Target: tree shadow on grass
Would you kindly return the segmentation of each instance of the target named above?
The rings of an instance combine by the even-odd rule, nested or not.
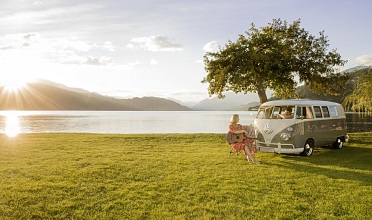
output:
[[[284,166],[302,172],[311,172],[315,174],[325,175],[326,176],[337,179],[345,179],[349,180],[360,181],[371,186],[372,182],[372,148],[354,147],[345,147],[342,149],[334,149],[325,147],[316,150],[313,155],[309,157],[305,157],[290,155],[282,155],[282,158],[286,159]]]

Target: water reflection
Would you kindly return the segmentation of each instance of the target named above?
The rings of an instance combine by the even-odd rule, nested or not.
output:
[[[125,134],[140,133],[225,133],[232,113],[236,113],[240,115],[240,122],[247,125],[253,123],[256,112],[242,111],[237,112],[225,111],[187,111],[185,112],[161,111],[72,111],[0,111],[0,133],[12,137],[22,133],[42,133],[46,132],[50,133],[57,132],[110,133],[121,133]],[[348,132],[372,132],[372,116],[366,116],[362,117],[358,114],[351,113],[347,115],[347,126]]]
[[[14,137],[20,133],[20,129],[19,120],[17,112],[13,111],[8,111],[10,112],[6,112],[4,116],[6,117],[4,133],[8,136],[10,137]]]

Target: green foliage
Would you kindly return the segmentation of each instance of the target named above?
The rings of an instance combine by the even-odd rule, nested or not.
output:
[[[317,148],[312,157],[304,157],[257,152],[256,158],[264,164],[258,165],[247,162],[242,155],[227,157],[229,147],[225,139],[225,134],[158,134],[134,135],[94,134],[25,134],[12,138],[0,135],[0,219],[372,219],[370,205],[371,201],[372,165],[370,156],[372,149],[372,133],[351,133],[351,142],[341,150],[334,150],[330,148]]]
[[[321,94],[317,94],[311,91],[308,86],[303,86],[297,87],[296,92],[300,98],[305,99],[313,99],[333,101],[339,103],[343,104],[347,112],[348,111],[360,112],[362,113],[371,114],[372,110],[372,98],[371,94],[372,88],[372,72],[371,67],[358,67],[358,70],[350,70],[344,73],[349,79],[345,84],[344,88],[341,89],[339,95]]]
[[[367,114],[372,114],[372,69],[371,67],[366,71],[358,71],[353,92],[347,96],[346,97],[343,103],[346,109],[349,109],[353,111],[366,113]]]
[[[310,89],[319,93],[339,94],[339,88],[343,86],[347,78],[334,68],[336,66],[342,66],[346,61],[342,60],[336,50],[327,51],[329,45],[327,37],[320,31],[319,37],[315,37],[300,27],[300,19],[290,24],[285,21],[275,20],[267,26],[258,29],[253,25],[244,35],[240,35],[236,42],[229,41],[225,47],[216,52],[208,52],[204,57],[205,68],[207,75],[202,82],[209,83],[209,95],[217,94],[219,97],[223,97],[223,91],[246,92],[257,92],[260,98],[261,103],[267,101],[267,97],[265,92],[267,88],[274,90],[277,97],[284,98],[291,98],[296,97],[295,89],[297,85],[295,78],[309,86]]]

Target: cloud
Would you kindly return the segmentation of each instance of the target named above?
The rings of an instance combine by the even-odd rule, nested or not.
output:
[[[156,60],[154,59],[151,59],[150,62],[151,65],[156,65],[160,63]]]
[[[214,51],[218,49],[218,42],[216,41],[211,41],[204,45],[203,50],[207,52],[211,52]]]
[[[27,33],[23,34],[23,38],[28,41],[37,41],[40,37],[40,35],[38,33],[34,32],[30,33]]]
[[[104,41],[103,49],[105,49],[109,51],[114,51],[115,49],[115,48],[111,42],[110,41],[106,41],[105,43]]]
[[[4,36],[6,37],[0,39],[2,42],[6,42],[14,47],[19,47],[20,45],[40,47],[41,46],[47,46],[55,48],[64,49],[70,49],[78,51],[86,52],[94,48],[99,46],[93,43],[89,43],[79,40],[75,37],[65,38],[51,38],[53,39],[43,38],[38,32],[29,32],[31,33],[27,33],[9,34]]]
[[[10,55],[15,58],[20,57],[18,62],[22,62],[26,54],[34,59],[39,59],[53,63],[87,65],[110,65],[114,63],[113,59],[107,56],[92,56],[88,53],[93,49],[101,49],[101,52],[107,51],[114,51],[115,48],[111,42],[107,41],[102,44],[98,45],[94,43],[82,41],[74,37],[68,38],[43,38],[39,33],[32,32],[28,33],[11,34],[3,37],[0,36],[0,42],[6,45],[0,45],[1,56],[6,57]]]
[[[1,48],[0,46],[0,50],[7,50],[16,49],[16,47],[12,46],[2,46]]]
[[[132,49],[136,47],[132,44],[127,44],[126,47],[130,49]]]
[[[356,58],[356,63],[360,65],[368,65],[366,66],[372,65],[372,55],[363,55]]]
[[[98,46],[96,44],[92,44],[82,41],[81,41],[74,37],[66,39],[64,38],[57,38],[52,41],[54,42],[50,42],[51,45],[58,48],[66,49],[70,49],[83,52],[87,52],[92,49]]]
[[[86,56],[70,55],[72,56],[62,57],[58,60],[58,63],[65,64],[88,65],[104,66],[112,64],[114,62],[112,58],[103,56],[100,57]]]
[[[136,60],[137,61],[134,61],[127,64],[132,67],[138,65],[140,65],[142,63],[140,62]]]
[[[130,41],[139,45],[139,48],[143,48],[150,51],[182,51],[183,49],[181,45],[177,43],[171,42],[167,37],[158,35],[156,36],[142,37],[136,38],[134,38]],[[131,44],[128,44],[127,47],[130,48],[135,48],[135,45]]]
[[[7,46],[2,46],[8,49],[14,48],[12,49],[14,49],[18,48],[23,45],[27,45],[28,46],[32,44],[36,43],[40,41],[40,36],[39,34],[34,32],[29,32],[31,33],[24,33],[12,34],[8,34],[2,37],[0,35],[0,42],[3,43],[7,44]]]
[[[35,7],[27,9],[22,7],[23,10],[15,10],[7,15],[2,17],[0,21],[0,25],[5,27],[3,29],[8,29],[14,26],[22,26],[26,25],[32,29],[39,29],[43,27],[48,27],[42,25],[47,25],[50,27],[56,27],[57,24],[59,29],[69,29],[73,24],[75,28],[79,25],[89,21],[94,21],[98,20],[95,15],[95,11],[102,9],[101,5],[89,3],[83,4],[78,4],[66,6],[61,6],[53,7],[53,3],[48,2],[48,8],[40,7]],[[35,1],[33,5],[36,6],[42,6],[42,1]],[[24,6],[26,3],[20,5]]]
[[[93,65],[108,65],[113,63],[114,62],[112,58],[103,56],[99,57],[95,57],[90,56],[86,57],[86,61],[82,64]]]
[[[85,57],[81,56],[79,56],[75,54],[71,51],[65,51],[55,55],[57,56],[55,57],[54,57],[49,61],[62,64],[76,64],[78,65],[83,63],[87,60]]]

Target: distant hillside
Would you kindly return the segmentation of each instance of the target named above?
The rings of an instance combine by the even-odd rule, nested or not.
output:
[[[243,111],[253,111],[258,109],[258,106],[260,106],[260,102],[256,101],[258,102],[251,102],[245,105],[238,106],[232,109],[228,109],[228,110]]]
[[[127,99],[118,99],[100,95],[96,93],[91,93],[84,90],[70,88],[62,86],[58,84],[54,85],[50,83],[30,83],[19,91],[13,92],[6,91],[3,87],[0,87],[0,110],[111,110],[134,111],[167,110],[174,111],[187,111],[191,109],[172,101],[160,98],[150,97]]]
[[[301,86],[297,87],[296,91],[300,98],[305,99],[311,99],[324,100],[331,101],[339,103],[342,103],[347,95],[351,94],[354,89],[356,85],[355,84],[357,80],[358,74],[363,74],[367,73],[370,67],[366,66],[358,66],[344,71],[343,73],[350,77],[348,81],[346,82],[345,87],[345,88],[340,89],[340,95],[318,94],[317,94],[313,92],[306,86]]]
[[[245,110],[259,105],[259,99],[257,94],[253,93],[249,93],[245,95],[241,93],[236,94],[232,92],[223,93],[227,96],[223,99],[218,99],[217,97],[203,100],[199,103],[191,107],[192,109],[197,110]],[[340,89],[340,95],[317,94],[313,92],[306,86],[300,86],[295,89],[297,93],[301,99],[313,99],[333,101],[335,102],[342,103],[345,97],[351,93],[355,88],[358,75],[368,72],[371,67],[369,66],[357,66],[343,71],[344,74],[350,77],[344,88]],[[273,96],[274,91],[268,90],[266,93],[269,99],[267,100],[274,100],[279,98]]]
[[[249,106],[250,107],[257,105],[259,105],[259,98],[257,94],[253,93],[243,94],[245,93],[240,93],[236,94],[232,92],[227,92],[224,99],[220,99],[216,97],[209,99],[202,100],[201,102],[191,108],[195,110],[208,110],[212,111],[217,110],[215,111],[222,110],[243,110],[241,109],[247,110]],[[268,95],[272,94],[270,93],[268,92]]]
[[[137,109],[145,110],[150,111],[187,111],[191,110],[191,109],[176,102],[167,99],[154,97],[142,97],[144,98],[123,99],[123,102],[127,103],[128,105]]]

